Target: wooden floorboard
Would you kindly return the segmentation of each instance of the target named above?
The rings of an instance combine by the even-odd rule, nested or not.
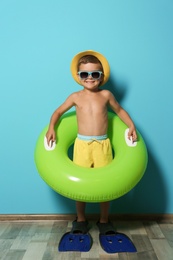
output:
[[[137,249],[137,253],[123,253],[107,254],[102,248],[99,243],[99,233],[95,221],[91,220],[90,223],[90,231],[93,241],[92,249],[88,252],[58,252],[58,244],[61,238],[64,233],[70,231],[73,222],[66,220],[49,220],[45,221],[0,221],[0,259],[3,260],[60,260],[64,259],[67,260],[99,260],[111,259],[124,260],[173,260],[173,221],[134,221],[118,220],[113,222],[118,232],[122,232],[131,238]]]

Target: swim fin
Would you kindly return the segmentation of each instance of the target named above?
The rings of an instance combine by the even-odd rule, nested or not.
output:
[[[107,235],[101,234],[99,234],[99,240],[102,247],[104,251],[105,251],[108,253],[112,253],[129,252],[137,252],[136,248],[132,242],[129,237],[122,233],[117,233],[117,232],[114,234]]]
[[[64,234],[61,239],[59,243],[58,250],[61,251],[75,251],[86,252],[90,250],[92,245],[92,238],[90,234],[88,232],[88,221],[79,222],[78,223],[76,219],[72,224],[73,226],[71,231]]]
[[[87,234],[74,234],[70,232],[66,232],[62,237],[59,243],[59,248],[58,246],[59,251],[75,251],[86,252],[90,250],[92,245],[92,241],[91,237],[89,233]]]
[[[130,252],[137,252],[137,251],[134,245],[128,236],[124,235],[126,234],[116,232],[111,222],[110,221],[107,223],[103,223],[97,222],[97,225],[99,229],[100,234],[99,235],[99,240],[102,247],[105,252],[109,253]]]

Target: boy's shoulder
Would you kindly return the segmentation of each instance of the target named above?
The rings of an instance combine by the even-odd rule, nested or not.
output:
[[[74,92],[70,95],[73,96],[78,96],[82,94],[83,90],[81,90],[79,91]]]
[[[70,94],[69,98],[75,99],[81,95],[82,94],[82,90],[80,91],[74,92],[71,94]]]
[[[103,95],[108,96],[113,94],[108,90],[103,89],[101,90],[100,90]]]

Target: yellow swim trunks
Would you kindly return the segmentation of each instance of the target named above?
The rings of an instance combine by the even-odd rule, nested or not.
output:
[[[106,165],[111,162],[113,158],[112,153],[112,149],[109,138],[107,138],[107,135],[99,136],[87,136],[79,135],[79,133],[75,141],[73,155],[73,162],[78,165],[89,168],[94,167],[94,168],[98,167],[102,167]]]

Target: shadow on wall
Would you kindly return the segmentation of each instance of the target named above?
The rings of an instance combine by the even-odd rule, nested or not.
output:
[[[110,213],[134,213],[132,214],[138,213],[142,214],[143,213],[148,214],[146,213],[160,214],[166,212],[167,204],[167,192],[165,183],[163,178],[164,174],[159,163],[152,152],[149,143],[140,129],[138,129],[145,141],[147,147],[148,153],[148,165],[145,173],[143,177],[139,183],[127,194],[111,203],[111,208]],[[109,89],[114,95],[119,103],[121,103],[124,97],[127,92],[127,87],[124,85],[120,86],[110,79],[108,83],[107,89]]]
[[[57,211],[53,213],[57,214],[76,214],[76,210],[75,201],[65,197],[59,194],[50,188],[51,195],[53,202],[53,204],[55,205],[55,209]]]
[[[165,213],[167,206],[167,193],[166,188],[163,177],[164,175],[158,162],[151,150],[149,144],[146,139],[142,132],[138,129],[143,137],[145,141],[148,151],[148,164],[147,169],[143,177],[139,183],[127,194],[118,199],[111,202],[110,214],[114,214],[158,214]],[[57,204],[57,210],[59,214],[76,214],[75,203],[73,200],[66,198],[60,195],[53,191],[52,196],[55,201],[55,204]],[[119,85],[110,79],[104,88],[110,90],[114,95],[119,103],[122,103],[123,99],[127,93],[127,87],[124,85]],[[86,212],[87,214],[94,213],[99,213],[99,205],[95,203],[87,203]],[[73,146],[71,146],[68,152],[68,156],[72,161]],[[58,211],[60,207],[62,212]]]

